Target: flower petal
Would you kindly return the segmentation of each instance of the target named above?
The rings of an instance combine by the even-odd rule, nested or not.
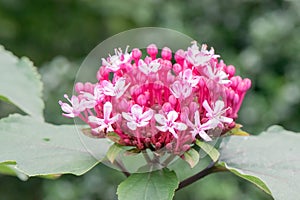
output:
[[[165,125],[167,121],[165,117],[166,116],[164,116],[160,114],[155,114],[154,117],[157,122],[162,125]]]
[[[112,112],[112,104],[110,102],[106,102],[103,107],[104,120],[109,120],[111,112]]]
[[[174,125],[175,129],[182,131],[187,129],[187,125],[183,123],[179,122],[175,122]]]
[[[131,122],[127,122],[127,127],[132,130],[136,130],[137,126],[137,124],[133,121],[129,121]]]
[[[168,121],[170,122],[174,122],[178,117],[178,113],[175,111],[170,111],[167,115]]]
[[[122,117],[128,121],[133,121],[134,120],[131,114],[131,113],[122,112]]]

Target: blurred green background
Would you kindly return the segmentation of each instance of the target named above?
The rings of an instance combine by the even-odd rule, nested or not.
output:
[[[113,0],[109,1],[79,0],[0,0],[0,43],[18,56],[27,56],[35,63],[43,77],[44,85],[44,98],[46,102],[45,117],[47,121],[55,124],[68,123],[73,123],[72,120],[61,117],[61,112],[57,102],[66,93],[71,94],[76,72],[85,56],[99,43],[109,37],[122,31],[137,27],[154,26],[170,28],[188,35],[200,42],[214,47],[217,53],[221,55],[227,64],[234,64],[237,68],[237,73],[245,77],[249,77],[253,82],[253,87],[246,97],[242,108],[239,114],[239,122],[243,124],[245,130],[253,134],[258,134],[272,124],[279,124],[290,130],[300,131],[300,9],[300,4],[296,1],[266,0],[262,2],[249,0],[242,1],[234,0],[220,1],[202,0],[171,1],[155,0]],[[95,199],[108,200],[117,198],[115,192],[118,183],[124,179],[123,175],[105,166],[99,165],[85,175],[80,177],[66,175],[55,181],[36,178],[32,178],[25,182],[13,177],[0,175],[0,199],[43,199],[47,200],[58,199],[82,199],[86,200]],[[176,193],[176,199],[199,200],[233,200],[272,199],[254,186],[229,174],[220,173],[208,177]],[[17,110],[13,106],[0,102],[0,116],[3,117]]]

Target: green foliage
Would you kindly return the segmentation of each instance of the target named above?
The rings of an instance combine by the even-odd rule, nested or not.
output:
[[[42,122],[30,117],[15,114],[3,119],[0,122],[1,129],[0,132],[0,151],[3,152],[0,156],[0,163],[7,162],[16,162],[16,169],[29,176],[72,173],[73,174],[80,175],[85,173],[98,163],[105,157],[105,152],[107,151],[109,144],[106,140],[98,139],[99,140],[80,136],[76,129],[73,125],[68,125],[56,126]]]
[[[220,163],[235,174],[255,184],[266,192],[271,194],[277,200],[294,200],[298,199],[298,190],[300,187],[300,180],[299,169],[300,161],[299,156],[300,148],[299,143],[300,139],[300,135],[290,131],[287,131],[278,126],[273,126],[258,136],[251,136],[247,137],[233,136],[226,138],[222,141],[220,149],[221,154]]]
[[[163,200],[172,200],[174,195],[175,190],[178,186],[178,180],[176,176],[175,172],[171,171],[167,169],[163,169],[163,170],[146,173],[140,173],[132,175],[119,185],[117,192],[119,200],[146,200],[150,199]]]
[[[201,140],[196,140],[196,145],[200,147],[205,153],[206,154],[215,162],[219,159],[220,154],[217,149],[216,149],[211,145],[206,142],[200,141]]]
[[[188,162],[191,168],[194,168],[197,164],[199,161],[200,157],[199,152],[192,148],[189,151],[185,152],[183,156],[184,156],[183,159],[187,162]]]
[[[1,82],[0,87],[0,99],[12,103],[16,105],[25,112],[29,114],[33,117],[43,121],[43,115],[44,103],[41,98],[42,94],[42,84],[40,76],[30,60],[27,58],[23,58],[19,59],[10,52],[5,50],[4,47],[0,46],[0,65],[1,69],[0,78]]]

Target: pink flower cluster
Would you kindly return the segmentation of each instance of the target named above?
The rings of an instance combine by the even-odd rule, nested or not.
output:
[[[153,44],[149,45],[146,50],[148,55],[142,55],[142,50],[135,48],[128,52],[128,46],[123,54],[121,49],[115,49],[115,55],[110,56],[106,59],[102,59],[102,65],[97,73],[98,82],[94,84],[90,83],[76,83],[75,88],[77,95],[70,98],[65,95],[70,104],[59,101],[65,117],[79,117],[90,126],[93,134],[100,137],[104,137],[110,132],[114,132],[120,137],[119,144],[129,146],[135,146],[141,150],[148,148],[152,150],[166,149],[170,152],[178,155],[188,150],[197,138],[206,141],[211,141],[214,136],[213,130],[221,130],[222,134],[235,126],[235,120],[245,94],[251,85],[251,80],[235,76],[235,66],[227,65],[215,54],[213,47],[209,51],[206,45],[202,45],[200,50],[195,40],[186,51],[180,49],[173,55],[171,49],[165,47],[160,50]]]

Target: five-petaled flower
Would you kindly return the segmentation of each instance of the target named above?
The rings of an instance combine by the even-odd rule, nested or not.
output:
[[[225,109],[227,108],[224,109],[225,106],[223,101],[221,100],[217,100],[214,105],[213,110],[210,106],[207,101],[206,99],[203,103],[203,106],[207,112],[206,115],[206,116],[211,122],[212,126],[216,127],[216,126],[220,125],[222,127],[224,122],[229,124],[234,121],[233,120],[232,118],[226,117],[224,115],[228,109],[229,108]]]
[[[127,63],[131,58],[131,53],[128,53],[128,50],[129,46],[127,46],[125,52],[123,53],[121,49],[115,49],[115,55],[111,56],[110,54],[109,57],[106,59],[102,58],[102,65],[106,66],[108,70],[109,69],[113,71],[116,71],[120,69],[120,65]]]
[[[202,139],[206,141],[210,141],[212,140],[205,131],[215,128],[214,124],[210,120],[203,124],[201,124],[200,120],[200,116],[199,111],[196,111],[194,115],[195,124],[191,124],[191,122],[190,121],[191,127],[194,129],[191,132],[194,138],[197,134],[202,138]]]
[[[163,132],[169,131],[169,133],[170,131],[177,140],[178,136],[175,130],[183,131],[187,129],[188,128],[187,125],[181,122],[176,122],[176,121],[178,117],[178,113],[175,111],[170,111],[167,115],[167,119],[164,115],[160,114],[155,114],[155,119],[158,123],[162,125],[163,126],[156,126],[157,129]]]
[[[122,117],[128,121],[127,124],[128,128],[132,130],[136,130],[138,126],[139,127],[143,127],[149,124],[149,122],[153,116],[153,111],[152,109],[146,110],[148,111],[143,112],[143,107],[139,106],[138,104],[134,104],[131,108],[131,113],[122,112]]]
[[[139,60],[138,65],[140,71],[146,75],[149,75],[151,73],[155,73],[161,68],[161,64],[157,61],[159,60],[154,60],[152,61],[148,64],[143,61],[144,60]]]
[[[110,96],[115,96],[117,99],[121,97],[125,92],[128,87],[129,87],[130,83],[125,86],[126,82],[127,81],[123,78],[119,78],[116,82],[115,84],[111,83],[111,82],[106,80],[102,81],[103,91],[104,94]]]
[[[116,116],[110,117],[110,116],[112,112],[112,105],[110,102],[106,102],[103,107],[103,119],[93,116],[89,116],[89,118],[88,118],[90,123],[99,125],[98,127],[91,129],[97,133],[104,131],[104,129],[107,129],[108,132],[114,131],[113,127],[112,129],[112,124],[113,124],[119,120],[120,114],[114,115]]]
[[[65,113],[63,113],[63,116],[67,117],[72,118],[79,116],[81,112],[85,110],[87,108],[91,108],[95,105],[94,104],[89,102],[84,99],[81,99],[81,100],[76,96],[72,96],[70,100],[66,94],[63,96],[68,100],[71,105],[71,106],[67,103],[65,103],[61,101],[59,101],[61,108]]]

